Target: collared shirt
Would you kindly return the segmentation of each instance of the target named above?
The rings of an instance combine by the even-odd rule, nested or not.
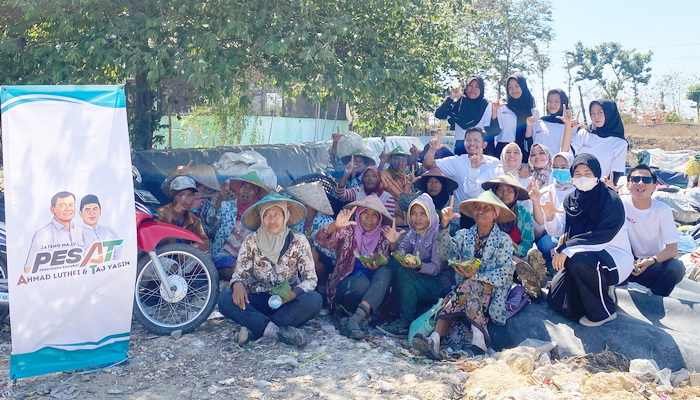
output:
[[[34,234],[25,265],[25,272],[32,271],[35,259],[37,253],[43,250],[62,249],[72,247],[83,247],[83,240],[82,229],[77,227],[72,221],[68,228],[54,218],[50,223],[40,229]]]
[[[84,224],[81,226],[82,232],[83,243],[86,249],[87,248],[96,242],[101,242],[110,240],[119,239],[118,235],[114,231],[109,228],[105,226],[100,225],[96,225],[94,228]],[[117,248],[112,258],[114,260],[120,259],[121,253],[121,248]]]

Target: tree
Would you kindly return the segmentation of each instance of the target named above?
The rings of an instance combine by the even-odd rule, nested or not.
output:
[[[136,148],[149,148],[163,115],[176,108],[171,102],[175,98],[186,98],[187,106],[202,105],[218,116],[223,127],[229,126],[231,115],[243,116],[251,87],[278,87],[291,96],[303,94],[320,104],[330,97],[346,100],[359,116],[361,130],[371,133],[400,130],[412,122],[417,112],[432,106],[431,98],[440,94],[439,79],[455,59],[454,14],[444,10],[454,10],[461,4],[461,0],[426,0],[411,2],[398,0],[357,2],[346,0],[299,0],[271,3],[251,0],[81,0],[11,0],[0,17],[0,80],[7,83],[78,84],[127,82],[132,142]],[[172,86],[185,89],[173,94]]]
[[[500,98],[508,77],[515,71],[532,71],[538,63],[534,52],[533,43],[546,44],[552,40],[552,17],[551,4],[545,0],[473,0],[472,6],[478,16],[474,18],[470,29],[474,34],[471,39],[473,44],[486,59],[486,63],[490,66],[490,78],[498,84],[497,91]]]
[[[545,73],[549,67],[551,63],[551,59],[546,52],[542,52],[536,44],[533,44],[532,47],[533,57],[535,61],[533,70],[537,73],[541,86],[541,93],[542,97],[544,114],[547,114],[547,103],[545,87],[544,78]]]
[[[695,103],[696,113],[696,121],[700,123],[700,82],[699,84],[695,84],[689,87],[687,94],[687,99]]]
[[[605,42],[590,48],[584,47],[582,43],[578,41],[573,51],[568,53],[576,70],[576,81],[588,80],[597,82],[608,98],[617,101],[628,83],[631,84],[634,95],[635,106],[639,106],[639,85],[648,83],[651,76],[651,69],[650,65],[652,52],[644,53],[638,52],[634,49],[630,50],[623,49],[619,43],[611,42]]]

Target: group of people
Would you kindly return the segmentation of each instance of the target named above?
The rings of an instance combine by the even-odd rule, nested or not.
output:
[[[435,113],[437,117],[447,119],[456,137],[455,149],[447,149],[436,135],[422,152],[397,148],[382,154],[379,166],[365,148],[337,158],[337,135],[330,156],[341,165],[336,186],[330,190],[319,182],[298,184],[282,189],[267,187],[253,172],[242,176],[220,177],[211,166],[184,167],[167,185],[174,202],[158,210],[161,219],[183,226],[199,235],[229,285],[219,299],[219,311],[242,326],[236,338],[239,344],[269,336],[300,347],[308,341],[299,327],[326,308],[334,316],[340,333],[355,340],[367,337],[371,325],[391,335],[407,335],[412,323],[425,312],[434,313],[435,327],[411,338],[416,350],[432,358],[442,357],[441,346],[446,342],[470,352],[485,352],[491,344],[490,325],[503,325],[519,310],[508,303],[511,292],[519,284],[531,298],[545,297],[552,309],[588,327],[599,326],[617,318],[615,287],[632,281],[649,287],[654,294],[667,297],[684,275],[683,264],[676,259],[679,238],[670,208],[651,198],[657,183],[653,169],[641,164],[627,172],[627,197],[618,195],[617,180],[626,173],[624,128],[615,103],[605,99],[590,103],[591,126],[579,127],[568,106],[568,98],[562,90],[549,91],[546,115],[539,119],[524,77],[516,75],[508,79],[508,103],[491,105],[483,98],[484,81],[477,77],[466,81],[466,90],[457,85]],[[347,203],[336,214],[329,201],[330,197]]]

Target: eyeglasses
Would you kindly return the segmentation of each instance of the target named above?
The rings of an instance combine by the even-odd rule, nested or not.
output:
[[[654,183],[654,178],[649,176],[632,176],[631,178],[630,176],[630,181],[634,183],[639,183],[650,184]]]

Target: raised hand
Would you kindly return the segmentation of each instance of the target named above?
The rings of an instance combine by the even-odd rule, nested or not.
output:
[[[540,191],[539,184],[535,179],[532,179],[529,184],[527,189],[528,191],[529,196],[534,206],[535,204],[539,205],[542,194]]]
[[[533,116],[529,116],[531,117],[527,117],[526,122],[526,123],[528,127],[532,127],[535,123],[535,117]]]
[[[492,118],[495,118],[501,106],[500,99],[495,99],[497,100],[492,103]]]
[[[395,218],[392,222],[392,226],[390,227],[384,227],[383,230],[384,235],[388,241],[392,244],[394,244],[398,242],[400,238],[401,234],[401,232],[396,230],[396,225]]]
[[[412,144],[410,150],[410,154],[417,158],[420,153],[420,150],[414,145],[416,144]]]
[[[558,213],[562,213],[563,211],[557,209],[551,192],[549,194],[549,201],[543,204],[542,205],[542,209],[545,215],[545,220],[550,221],[554,219],[556,214]]]
[[[337,229],[341,229],[347,226],[354,225],[357,223],[351,220],[357,207],[353,207],[352,209],[342,209],[338,214],[334,223]]]
[[[442,143],[442,135],[439,133],[438,133],[430,139],[430,148],[435,149],[437,149],[441,147]]]
[[[448,206],[441,210],[441,225],[443,228],[447,227],[452,220],[459,217],[459,214],[454,212],[454,195],[452,195],[449,202]]]
[[[355,171],[355,160],[354,155],[351,155],[351,158],[347,165],[345,167],[345,175],[349,177],[352,176]]]

